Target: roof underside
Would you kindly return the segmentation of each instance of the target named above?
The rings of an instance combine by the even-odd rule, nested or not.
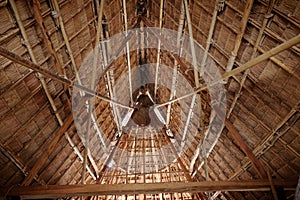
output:
[[[168,0],[117,0],[105,1],[87,0],[66,1],[54,0],[9,0],[0,2],[0,178],[1,195],[22,195],[22,186],[44,185],[109,184],[133,184],[158,183],[162,186],[152,192],[137,188],[139,195],[131,191],[129,186],[113,194],[99,195],[95,192],[86,194],[85,199],[209,199],[266,199],[279,198],[294,199],[297,180],[300,174],[300,43],[300,2],[296,0],[247,0],[186,1]],[[219,188],[194,190],[190,185],[179,191],[164,183],[182,183],[212,181],[236,181],[242,184],[252,180],[267,180],[269,176],[270,185],[261,189],[225,189]],[[95,87],[98,97],[90,101],[88,71],[93,75],[97,55],[102,60],[96,75],[102,74]],[[221,76],[217,82],[226,91],[226,95],[212,93],[205,76],[212,77],[217,73]],[[180,36],[167,39],[150,31],[149,27],[170,29]],[[153,106],[179,97],[191,92],[190,97],[173,102],[168,113],[168,104],[156,111]],[[293,190],[287,190],[284,183],[272,190],[272,178],[276,181],[294,181]],[[202,48],[193,55],[193,47],[185,47],[183,42],[189,43],[193,38]],[[225,106],[226,114],[221,124],[209,125],[222,117],[222,110],[215,109],[216,105]],[[179,44],[177,52],[167,52],[173,40]],[[123,35],[113,41],[113,36],[138,27],[136,32]],[[128,123],[123,122],[130,111],[129,107],[135,107]],[[197,70],[194,63],[196,55],[200,62]],[[266,56],[260,63],[255,61],[260,55]],[[138,42],[140,48],[129,50],[133,45]],[[201,66],[208,67],[206,72],[201,74]],[[267,54],[275,49],[280,49],[272,55]],[[87,138],[86,130],[93,130]],[[64,198],[79,197],[75,194]],[[99,53],[94,47],[99,46]],[[215,129],[220,129],[220,134]]]

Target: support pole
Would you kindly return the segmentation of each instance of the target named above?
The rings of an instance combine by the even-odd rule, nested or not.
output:
[[[43,22],[43,18],[39,6],[40,5],[38,0],[33,0],[33,4],[34,16],[40,28],[42,33],[43,39],[46,45],[48,50],[50,53],[54,58],[58,73],[61,75],[65,75],[63,68],[63,67],[54,48],[52,43],[51,42],[50,37],[47,31]]]
[[[29,170],[21,161],[20,159],[7,149],[1,144],[0,145],[0,151],[12,162],[13,162],[16,167],[26,176],[28,175],[30,171]],[[41,185],[45,185],[45,183],[44,181],[40,179],[38,175],[35,175],[34,178],[37,182],[38,183]]]
[[[157,101],[157,97],[158,81],[159,68],[160,62],[161,40],[162,39],[158,38],[158,42],[157,55],[156,65],[155,72],[155,78],[154,95],[154,100],[155,102]],[[162,28],[163,16],[164,0],[161,0],[160,5],[160,10],[159,23],[160,33],[161,35]]]
[[[25,42],[25,44],[28,50],[30,57],[34,64],[37,64],[37,61],[34,55],[33,50],[29,42],[27,34],[21,19],[18,12],[16,5],[14,0],[10,0],[10,3],[13,10],[15,14],[16,20],[21,32],[21,34]],[[54,112],[58,122],[62,128],[63,125],[63,121],[58,112],[57,108],[51,95],[49,91],[45,80],[42,74],[38,73],[38,77],[44,90],[51,107]],[[28,175],[23,182],[22,185],[26,185],[25,186],[29,185],[38,172],[39,168],[34,166],[30,173]],[[44,162],[44,160],[41,165],[40,163],[38,163],[40,168]],[[59,136],[57,139],[57,143],[60,138]],[[39,20],[43,20],[41,19],[39,18]],[[42,157],[38,158],[41,159],[41,158]]]
[[[187,19],[188,28],[190,45],[192,57],[192,62],[194,70],[194,76],[195,86],[197,89],[200,85],[199,80],[199,73],[201,70],[200,65],[198,68],[198,64],[195,50],[193,34],[192,27],[192,23],[190,15],[189,8],[187,0],[183,0],[184,4],[185,11]],[[202,130],[203,128],[203,123],[201,119],[202,115],[202,108],[201,97],[201,93],[197,93],[199,94],[195,94],[199,105],[199,113],[200,117],[199,118],[199,123]],[[192,100],[190,107],[192,109],[193,109],[194,103]],[[187,127],[190,120],[189,117],[187,122],[186,125]]]
[[[246,4],[246,9],[245,7],[244,13],[242,17],[240,30],[237,35],[236,37],[235,44],[234,48],[229,59],[226,69],[227,72],[232,70],[236,57],[242,41],[243,37],[247,24],[250,13],[252,8],[253,2],[253,0],[248,0]]]
[[[194,41],[192,29],[192,24],[189,11],[189,8],[187,0],[183,0],[186,14],[188,26],[188,30],[189,34],[190,45],[192,56],[192,62],[194,69],[194,74],[195,86],[198,87],[199,87],[199,75],[197,61],[196,53],[195,52]]]
[[[176,46],[179,51],[178,53],[179,55],[181,54],[180,49],[181,43],[180,45],[180,40],[182,36],[183,29],[185,16],[184,11],[184,5],[182,0],[181,5],[181,7],[180,14],[178,31],[177,36],[177,42]],[[176,93],[177,78],[178,64],[177,60],[175,58],[174,65],[172,80],[172,83],[171,92],[169,100],[171,100],[175,97]],[[170,120],[171,116],[171,112],[172,104],[169,104],[167,108],[166,125],[166,129],[169,129]]]
[[[208,56],[208,52],[210,48],[212,41],[212,39],[215,27],[217,17],[218,9],[218,4],[219,0],[216,0],[215,7],[213,14],[212,19],[210,26],[208,37],[206,42],[206,46],[203,57],[201,63],[200,68],[201,66],[200,71],[200,75],[203,75],[206,63],[207,58]]]
[[[238,74],[252,67],[277,54],[287,49],[288,49],[297,44],[300,43],[300,35],[298,35],[279,45],[259,56],[251,60],[239,67],[232,70],[228,72],[226,72],[222,75],[222,79],[217,80],[211,83],[211,85],[215,85],[230,77]],[[195,91],[182,96],[172,100],[164,103],[157,106],[158,107],[164,106],[177,101],[188,97],[192,95],[208,88],[208,87],[209,86],[205,85],[195,89]]]
[[[96,36],[94,52],[93,58],[92,71],[91,83],[90,88],[91,90],[95,90],[96,71],[98,63],[99,57],[98,59],[100,47],[99,46],[100,42],[100,38],[102,29],[102,25],[103,9],[104,0],[101,0],[100,5],[100,7],[98,15],[98,20],[96,30]],[[90,135],[89,137],[92,122],[91,117],[93,115],[94,103],[92,99],[87,102],[89,106],[88,114],[89,112],[88,118],[87,129],[86,133],[87,133],[86,137],[86,141],[87,141],[85,145],[83,161],[82,178],[81,180],[82,184],[85,184],[86,174],[87,162],[89,147],[89,141]],[[77,76],[78,82],[81,79]]]
[[[60,24],[60,29],[68,51],[68,55],[69,54],[75,75],[76,78],[79,82],[81,85],[79,74],[78,76],[78,71],[77,67],[72,51],[70,44],[65,28],[61,13],[58,16],[59,26]],[[57,0],[52,0],[52,3],[54,7],[54,9],[57,13],[60,13],[60,9]]]
[[[275,1],[276,0],[271,0],[267,12],[263,21],[262,26],[260,29],[257,39],[255,43],[253,52],[250,60],[255,58],[257,54],[257,51],[258,47],[262,41],[264,32],[268,21],[269,21],[269,17],[273,8]],[[227,117],[228,119],[233,109],[234,108],[237,101],[241,94],[241,91],[246,80],[247,76],[250,71],[250,69],[247,69],[244,74],[242,78],[241,82],[239,86],[239,89],[233,100],[233,101],[227,114]]]
[[[129,86],[130,100],[131,104],[133,104],[134,103],[133,98],[132,84],[131,69],[131,64],[130,51],[129,44],[130,43],[126,42],[126,51],[127,59],[128,75]],[[123,11],[124,15],[123,14],[124,20],[124,25],[126,36],[127,37],[128,35],[128,31],[127,33],[128,28],[127,11],[126,4],[126,0],[122,0]]]
[[[124,108],[131,109],[131,108],[125,105],[114,100],[104,96],[86,87],[79,84],[74,84],[73,86],[73,82],[68,79],[65,78],[53,73],[48,70],[44,69],[38,65],[28,60],[23,58],[16,54],[0,46],[0,55],[12,61],[22,65],[23,66],[33,70],[33,71],[38,72],[46,77],[50,78],[61,83],[66,85],[70,87],[75,87],[90,95],[94,96],[102,100],[110,103],[114,103],[114,104]]]

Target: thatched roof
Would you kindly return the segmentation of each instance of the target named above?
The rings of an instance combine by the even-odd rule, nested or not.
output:
[[[300,2],[295,0],[218,0],[214,1],[178,0],[113,0],[109,1],[87,0],[66,1],[50,0],[1,0],[0,6],[0,197],[12,198],[17,195],[26,198],[59,198],[114,199],[299,199],[299,185],[296,191],[300,170]]]

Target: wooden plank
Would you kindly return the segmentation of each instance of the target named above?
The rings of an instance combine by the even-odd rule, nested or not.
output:
[[[49,145],[39,158],[25,179],[22,183],[22,185],[27,186],[31,183],[33,179],[37,174],[41,168],[45,163],[47,159],[49,154],[53,151],[56,145],[65,131],[67,131],[73,121],[73,117],[74,116],[70,115],[69,116],[64,123],[62,127],[59,129],[54,137],[55,138],[49,138],[47,144],[49,144]]]
[[[260,161],[256,158],[254,154],[250,148],[245,142],[240,135],[232,123],[227,119],[225,120],[225,124],[229,132],[234,139],[243,151],[249,158],[253,164],[258,173],[261,179],[262,178],[267,178],[267,174],[263,166]]]
[[[239,181],[215,181],[193,182],[160,183],[132,184],[102,184],[80,185],[57,185],[35,186],[17,186],[11,189],[8,193],[9,196],[22,196],[22,199],[54,198],[87,195],[108,195],[115,194],[113,195],[132,194],[149,194],[181,192],[190,192],[188,193],[219,191],[270,191],[270,182],[266,179],[261,180]],[[281,181],[283,180],[274,180],[274,186],[281,186],[287,189],[295,189],[297,185],[297,180]],[[5,193],[5,189],[3,187],[0,191]]]

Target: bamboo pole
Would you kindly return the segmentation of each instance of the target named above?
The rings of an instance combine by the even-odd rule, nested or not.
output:
[[[28,175],[30,171],[29,170],[22,162],[19,158],[7,149],[0,143],[0,150],[10,161],[14,163],[15,166],[26,176]],[[35,180],[41,185],[45,185],[45,183],[44,181],[40,179],[38,175],[36,175],[35,177],[34,175],[34,180]]]
[[[236,57],[242,41],[245,30],[247,26],[248,19],[252,8],[253,2],[253,0],[248,0],[246,4],[246,7],[242,17],[240,30],[237,35],[233,51],[232,50],[231,55],[228,61],[226,69],[227,72],[232,70]]]
[[[181,8],[180,13],[178,30],[177,37],[177,45],[176,43],[177,48],[179,51],[178,53],[181,54],[180,49],[181,44],[180,43],[180,39],[182,36],[183,29],[185,16],[184,9],[184,4],[182,0],[181,3]],[[176,59],[174,61],[174,67],[173,72],[172,83],[171,92],[169,100],[172,100],[176,94],[177,77],[178,65],[177,67],[178,63]],[[167,108],[166,124],[166,128],[169,129],[170,120],[171,116],[171,112],[172,104],[169,104]]]
[[[14,0],[10,0],[12,1],[10,2],[14,11],[15,12],[17,21],[26,45],[31,58],[33,60],[33,64],[37,64],[37,62],[34,56],[33,51],[29,43],[27,35],[24,27],[18,13]],[[51,96],[47,88],[46,82],[45,81],[43,77],[38,73],[43,87],[53,110],[54,110],[55,115],[61,127],[63,124],[62,119],[57,111],[57,109]],[[42,24],[43,22],[41,16],[38,16],[37,14],[37,19],[39,23],[39,24],[44,25]],[[54,51],[51,46],[51,43],[48,39],[47,43],[49,48],[54,52]],[[35,11],[38,12],[37,9],[39,9],[36,4],[35,9]],[[84,158],[88,157],[87,156],[87,152],[85,152],[85,154]],[[59,78],[57,79],[61,80],[64,78]],[[71,83],[68,81],[64,81],[66,84],[66,82]],[[60,76],[54,75],[57,77],[59,77]],[[90,159],[93,157],[89,156]],[[85,170],[85,167],[82,168]]]
[[[222,81],[223,80],[228,79],[228,78],[244,71],[250,68],[279,53],[299,43],[300,41],[300,35],[298,35],[279,45],[259,56],[249,61],[241,66],[223,74],[222,76],[222,80],[217,80],[211,83],[210,85],[215,85]],[[208,87],[209,86],[205,85],[195,89],[195,91],[182,96],[167,102],[161,104],[156,107],[159,107],[164,106],[168,104],[173,103],[177,101],[188,97],[192,95],[208,88]]]
[[[205,66],[206,65],[206,61],[208,56],[208,52],[210,48],[212,41],[213,34],[215,29],[216,20],[217,18],[218,8],[217,4],[218,5],[219,0],[216,0],[215,5],[215,6],[211,22],[208,36],[206,41],[206,45],[204,53],[200,66],[200,75],[203,75]]]
[[[102,50],[104,61],[104,66],[107,66],[108,64],[108,57],[111,56],[111,51],[110,53],[111,48],[109,40],[109,34],[107,30],[106,30],[104,34],[104,39],[108,40],[107,41],[106,43],[102,43]],[[115,99],[116,95],[116,92],[114,88],[114,74],[113,70],[111,70],[106,72],[107,83],[110,96],[111,99]],[[114,120],[117,126],[118,131],[120,131],[122,130],[121,119],[120,113],[118,108],[113,104],[109,104],[112,108],[113,113],[114,117]]]
[[[197,89],[200,85],[199,80],[199,71],[201,76],[201,65],[199,66],[200,70],[198,70],[198,65],[197,58],[195,50],[193,33],[191,17],[190,16],[189,8],[187,0],[183,0],[184,4],[185,12],[187,20],[189,36],[191,52],[192,54],[192,62],[194,69],[194,75],[195,85]],[[199,118],[200,129],[203,129],[203,123],[201,118],[202,114],[202,106],[201,93],[195,93],[196,95],[197,100],[198,104],[199,114],[200,117]],[[193,105],[193,101],[192,104],[190,106],[191,109]],[[188,126],[188,123],[185,125]]]
[[[126,45],[126,51],[127,59],[128,75],[129,86],[130,100],[131,104],[133,104],[134,103],[133,98],[132,83],[131,70],[131,66],[130,51],[129,44],[127,40]],[[123,14],[124,23],[124,27],[126,35],[127,38],[128,34],[127,29],[128,31],[127,15],[126,0],[122,0]]]
[[[54,58],[58,73],[61,75],[65,75],[62,65],[55,50],[54,49],[53,45],[51,42],[50,37],[44,25],[43,20],[42,14],[40,8],[39,9],[39,4],[38,0],[33,0],[33,4],[34,16],[39,26],[42,33],[43,39],[50,53]]]
[[[61,15],[58,15],[58,20],[60,25],[60,29],[61,31],[66,45],[72,64],[76,79],[78,80],[79,84],[81,84],[79,75],[78,74],[78,69],[73,55],[72,51],[67,34],[65,28],[63,20]],[[57,0],[52,0],[52,1],[55,11],[60,12],[59,4],[58,4]]]
[[[96,35],[95,46],[93,54],[92,73],[90,88],[92,90],[94,90],[95,86],[96,76],[96,71],[98,63],[99,49],[100,39],[102,28],[102,24],[103,10],[104,0],[100,1],[100,6],[98,16],[98,20],[96,28]],[[83,164],[81,184],[85,184],[86,174],[87,163],[89,147],[89,141],[90,135],[89,137],[91,126],[91,121],[92,123],[91,117],[94,107],[93,103],[93,99],[91,99],[87,102],[89,106],[88,114],[89,113],[87,126],[86,128],[87,132],[86,130],[87,135],[85,136],[86,141],[87,141],[85,145],[83,161],[82,166]],[[77,78],[79,83],[81,82],[79,77],[77,74]]]
[[[271,0],[267,12],[263,21],[262,26],[260,29],[257,39],[255,43],[253,53],[252,51],[251,59],[255,58],[257,54],[257,48],[260,44],[262,41],[263,36],[267,23],[269,20],[268,16],[270,15],[274,5],[275,1],[276,0]],[[251,69],[247,69],[243,75],[238,91],[234,98],[232,103],[227,114],[227,117],[228,119],[237,101],[241,94],[241,91],[246,80],[248,74],[250,70]]]
[[[86,87],[79,84],[74,83],[68,79],[65,78],[55,74],[47,70],[42,68],[38,65],[33,63],[32,62],[21,57],[16,54],[15,54],[0,46],[0,55],[9,59],[28,68],[34,70],[32,71],[38,72],[46,77],[50,78],[61,83],[66,85],[70,87],[75,87],[83,91],[88,94],[96,97],[104,101],[115,104],[119,106],[124,108],[131,109],[131,108],[127,106],[109,98],[102,95]]]
[[[31,59],[32,59],[33,63],[37,64],[37,61],[35,57],[32,49],[28,39],[27,34],[23,25],[22,21],[20,17],[14,0],[9,0],[10,4],[15,14],[16,20],[21,32],[21,34],[24,39],[24,41]],[[57,108],[55,104],[47,87],[47,85],[44,79],[40,73],[38,73],[38,77],[41,83],[46,95],[51,106],[56,116],[57,117],[58,117]],[[58,118],[58,120],[61,124],[63,122]]]
[[[200,75],[203,75],[205,70],[206,61],[207,61],[208,54],[212,41],[213,34],[215,29],[215,27],[218,11],[218,4],[219,0],[216,0],[215,5],[215,6],[211,22],[209,31],[206,42],[206,45],[203,57],[201,61],[200,68]],[[199,155],[200,151],[200,148],[195,155],[199,154],[193,158],[190,167],[190,171],[192,171],[192,169],[196,160]],[[205,156],[205,161],[207,160],[207,156]],[[200,123],[200,127],[204,124]],[[194,171],[197,172],[198,170]],[[202,110],[202,108],[199,109]],[[202,166],[202,164],[199,165]],[[201,102],[201,99],[200,100]],[[200,105],[201,107],[201,104]],[[206,171],[207,173],[207,170]],[[195,177],[195,174],[194,175]]]
[[[192,29],[192,24],[189,11],[189,6],[187,0],[183,0],[184,4],[185,11],[187,19],[188,28],[189,36],[190,45],[192,57],[192,62],[194,70],[194,74],[195,86],[198,87],[199,87],[199,77],[198,66],[196,54],[195,50],[193,34]],[[200,104],[199,98],[198,101]],[[201,108],[201,105],[200,106]]]
[[[32,49],[29,42],[24,26],[21,20],[15,3],[14,0],[10,0],[10,3],[15,14],[17,22],[21,32],[23,39],[24,37],[26,47],[27,47],[29,54],[33,62],[33,64],[37,64],[37,61],[35,57]],[[57,108],[51,95],[47,87],[46,81],[45,80],[39,72],[38,76],[41,82],[43,88],[50,103],[51,107],[53,110],[60,126],[62,127],[64,124],[62,119],[58,112]],[[31,174],[27,176],[23,182],[25,186],[30,184],[32,180],[35,175],[31,175],[38,173],[39,168],[36,168],[36,170],[31,170],[33,171],[29,173]],[[40,15],[36,15],[38,23],[42,25],[43,21]],[[48,39],[46,42],[49,48],[53,50],[51,46],[51,43]],[[39,9],[37,4],[35,4],[35,12],[38,12]]]
[[[187,118],[183,133],[181,143],[181,149],[182,151],[185,144],[188,130],[188,128],[190,123],[191,117],[192,119],[194,104],[195,106],[196,95],[193,95],[192,98],[190,105],[190,108],[189,109]]]
[[[161,41],[159,37],[158,39],[157,56],[156,63],[155,74],[155,78],[154,95],[154,100],[156,103],[157,99],[158,82],[158,77],[160,61],[160,57],[161,51],[160,53],[161,47]],[[164,0],[161,0],[160,3],[160,8],[159,23],[160,33],[161,35],[162,27],[163,18],[164,4]]]

